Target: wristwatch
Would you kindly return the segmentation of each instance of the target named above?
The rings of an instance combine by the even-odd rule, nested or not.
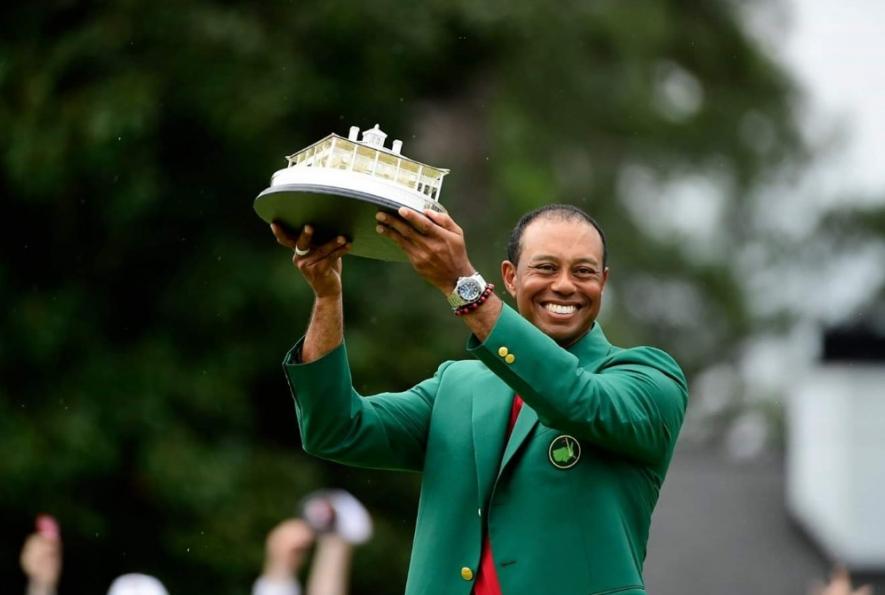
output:
[[[454,310],[477,301],[481,297],[487,286],[487,283],[479,273],[475,273],[472,275],[458,278],[454,289],[447,297],[448,303]]]

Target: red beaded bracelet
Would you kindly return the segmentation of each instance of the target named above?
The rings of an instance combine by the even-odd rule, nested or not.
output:
[[[459,307],[452,312],[457,316],[462,316],[471,313],[484,303],[493,292],[494,290],[494,285],[489,282],[483,292],[477,300],[468,304]]]

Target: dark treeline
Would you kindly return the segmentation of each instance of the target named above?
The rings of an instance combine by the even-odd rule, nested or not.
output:
[[[414,158],[451,169],[441,200],[465,228],[473,263],[495,281],[510,227],[524,210],[552,201],[572,202],[589,209],[609,234],[612,276],[602,321],[611,340],[665,345],[692,372],[729,353],[751,329],[730,257],[751,231],[746,198],[768,175],[803,155],[791,111],[796,92],[784,73],[754,41],[733,2],[417,2],[130,2],[17,2],[0,9],[0,226],[0,583],[5,594],[19,591],[18,551],[38,512],[52,512],[60,522],[66,547],[61,593],[102,593],[115,575],[135,570],[157,574],[174,593],[244,594],[259,569],[265,532],[311,489],[332,484],[353,491],[376,513],[377,537],[357,555],[354,593],[396,593],[404,582],[419,480],[415,476],[345,469],[303,455],[280,361],[302,330],[310,308],[310,294],[251,206],[288,153],[327,134],[379,123]],[[438,294],[403,265],[346,259],[347,339],[359,390],[406,387],[432,373],[442,359],[464,357],[465,331]],[[689,175],[709,180],[722,201],[717,251],[701,254],[679,235],[654,232],[661,197],[670,184]]]

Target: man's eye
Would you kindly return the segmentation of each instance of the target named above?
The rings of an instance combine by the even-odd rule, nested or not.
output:
[[[579,276],[590,277],[595,276],[598,274],[596,270],[591,268],[580,268],[576,271]]]

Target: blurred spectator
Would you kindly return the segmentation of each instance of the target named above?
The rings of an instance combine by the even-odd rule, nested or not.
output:
[[[61,572],[62,548],[59,526],[55,519],[48,515],[38,515],[36,522],[36,531],[27,537],[21,553],[21,567],[28,579],[26,595],[56,595]],[[142,574],[127,574],[116,579],[111,585],[107,595],[169,595],[158,579]]]
[[[811,595],[873,595],[873,590],[869,584],[861,587],[855,591],[852,586],[851,580],[848,572],[845,568],[839,567],[833,573],[829,584],[825,585],[818,585],[812,589]]]
[[[254,583],[252,595],[301,595],[302,591],[298,576],[312,545],[316,546],[305,595],[347,595],[349,588],[351,563],[353,547],[369,540],[372,534],[372,520],[366,509],[355,497],[343,490],[325,490],[312,493],[303,501],[302,517],[284,520],[271,530],[266,540],[263,573]],[[56,595],[61,569],[62,548],[58,525],[52,517],[43,514],[37,518],[37,531],[26,539],[21,556],[21,566],[28,578],[27,595]],[[111,585],[107,595],[170,595],[159,580],[148,575],[132,573],[119,576]]]
[[[321,490],[309,494],[304,500],[302,507],[302,516],[316,532],[321,534],[335,533],[349,543],[355,545],[364,544],[372,535],[372,522],[367,510],[352,494],[343,490]]]
[[[109,589],[108,595],[168,595],[167,591],[159,580],[151,576],[141,574],[133,573],[123,575],[114,580]]]
[[[253,595],[300,595],[301,591],[297,576],[307,554],[314,541],[314,532],[305,521],[298,519],[289,519],[282,522],[272,529],[266,540],[263,574],[258,578],[253,587]]]
[[[342,490],[312,492],[304,501],[302,508],[303,519],[289,519],[280,523],[270,533],[267,538],[264,571],[254,584],[253,595],[301,595],[301,589],[298,574],[311,545],[316,542],[316,549],[307,584],[306,595],[346,595],[348,591],[353,546],[364,543],[371,537],[372,527],[371,518],[362,504],[350,494]]]
[[[28,579],[26,595],[55,595],[60,576],[62,563],[62,551],[60,533],[57,523],[53,517],[46,515],[38,515],[36,522],[36,531],[27,537],[20,556],[21,567]]]

